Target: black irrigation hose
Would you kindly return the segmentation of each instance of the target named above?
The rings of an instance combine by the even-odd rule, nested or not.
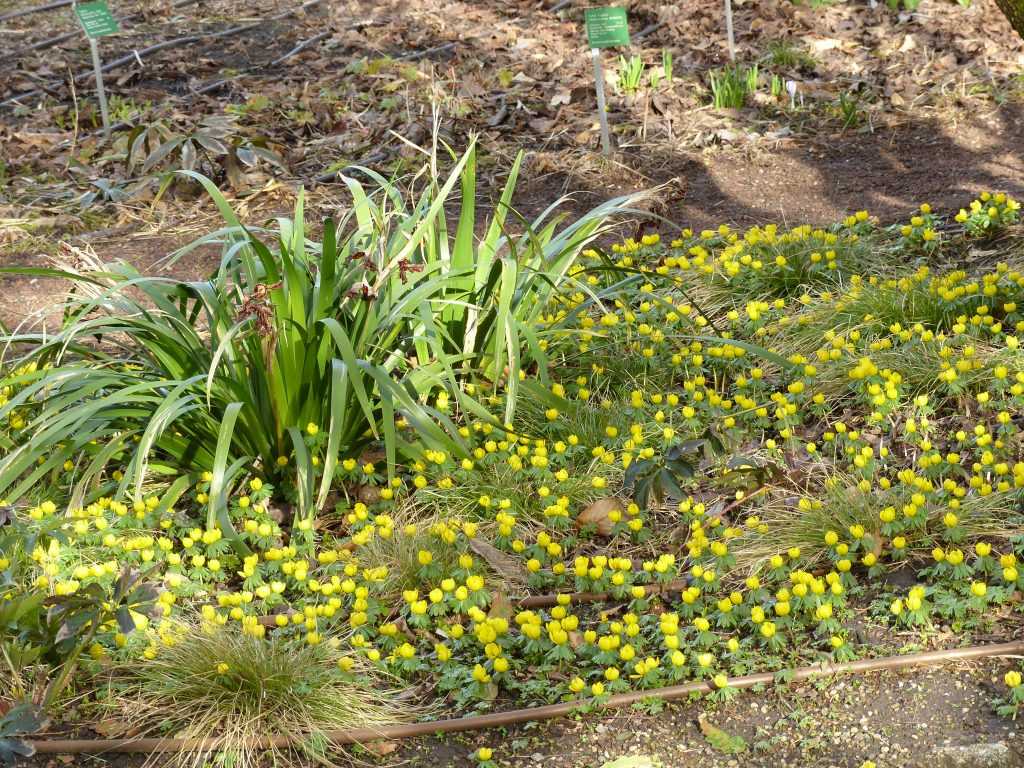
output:
[[[285,54],[269,62],[250,67],[231,77],[219,79],[192,90],[192,95],[200,95],[214,91],[232,82],[269,67],[277,66],[301,52],[330,37],[332,33],[327,31],[301,42]],[[376,25],[380,23],[372,20],[366,20],[352,25],[346,28],[352,30]]]
[[[81,35],[81,30],[76,29],[57,36],[43,40],[14,52],[8,61],[17,60],[30,53],[52,47]],[[206,1],[204,0],[177,0],[171,5],[171,10]],[[143,18],[144,14],[139,13],[117,18],[119,24],[134,22]]]
[[[42,6],[10,12],[0,15],[0,22],[40,12],[45,12],[62,8],[67,6],[72,5],[73,0],[59,0]]]
[[[640,40],[664,27],[666,22],[660,21],[651,24],[646,27],[637,34],[632,36],[632,41]]]
[[[433,721],[331,731],[322,734],[323,738],[333,745],[366,743],[383,739],[391,740],[445,733],[471,731],[567,716],[579,710],[580,701],[569,701],[550,705],[482,715]],[[1024,654],[1024,640],[1009,643],[943,650],[835,664],[824,663],[796,669],[789,679],[793,682],[845,673],[860,673],[938,664],[949,661]],[[28,743],[39,754],[71,754],[207,752],[225,748],[223,737],[194,739],[156,738],[125,739],[41,740]],[[636,691],[610,696],[603,706],[607,709],[628,706],[643,700],[656,699],[668,701],[686,698],[695,693],[706,693],[714,690],[710,681],[699,681],[657,689]],[[304,734],[289,734],[283,736],[263,737],[250,742],[247,746],[260,749],[284,749],[300,745],[308,737]],[[732,678],[727,683],[734,688],[746,688],[777,683],[775,674],[768,672]]]
[[[449,42],[429,48],[424,50],[411,52],[393,58],[394,61],[418,60],[431,54],[446,51],[454,48],[456,44],[453,42]]]
[[[318,34],[313,37],[303,41],[282,56],[270,62],[269,66],[275,66],[280,64],[288,59],[326,39],[331,36],[331,32],[327,31]]]

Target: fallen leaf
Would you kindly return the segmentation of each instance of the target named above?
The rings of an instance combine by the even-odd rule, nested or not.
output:
[[[609,516],[612,511],[624,512],[621,502],[616,497],[608,497],[595,501],[582,511],[576,519],[576,524],[579,529],[589,525],[595,526],[598,534],[606,537],[611,535],[615,524]]]
[[[558,89],[548,104],[553,108],[554,108],[560,105],[567,105],[571,103],[572,97],[572,89],[564,87],[559,89]]]
[[[362,745],[366,750],[377,756],[385,756],[390,754],[397,750],[398,746],[397,742],[391,741],[372,741]]]
[[[470,548],[478,555],[498,574],[510,585],[525,584],[529,578],[518,560],[496,548],[487,541],[474,537],[470,542]]]
[[[535,118],[530,120],[528,124],[535,132],[544,134],[549,132],[555,123],[552,119],[544,118]]]
[[[811,47],[814,53],[821,53],[830,50],[840,48],[842,44],[840,40],[833,38],[823,38],[810,41]]]
[[[376,486],[370,485],[359,485],[356,493],[358,500],[367,505],[371,505],[377,503],[381,497],[380,489]]]
[[[497,684],[490,682],[483,685],[483,692],[480,698],[484,701],[494,701],[497,697],[499,690]]]
[[[112,717],[102,719],[92,725],[92,728],[100,735],[106,738],[118,738],[134,736],[138,733],[139,729],[121,720]]]
[[[387,456],[386,451],[382,448],[367,448],[359,457],[358,462],[362,465],[369,463],[377,464],[386,461]]]
[[[488,611],[488,617],[493,618],[501,618],[510,619],[514,614],[514,610],[512,604],[503,592],[497,591],[493,595],[490,607]]]
[[[54,144],[67,138],[67,134],[61,133],[36,133],[35,132],[13,132],[13,137],[23,144],[32,147],[48,148],[54,145]]]

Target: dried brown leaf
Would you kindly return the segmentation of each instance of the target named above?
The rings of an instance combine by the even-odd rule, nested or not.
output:
[[[366,743],[362,745],[366,750],[379,757],[385,756],[395,752],[398,748],[397,742],[380,740]]]
[[[610,513],[614,511],[623,512],[622,503],[616,497],[606,497],[592,503],[580,513],[576,520],[577,527],[581,528],[591,525],[595,526],[598,534],[606,537],[611,535],[615,524],[610,518]]]
[[[527,580],[527,575],[519,561],[498,549],[486,541],[479,538],[472,538],[470,542],[470,548],[478,555],[498,574],[510,585],[518,585],[525,584]]]

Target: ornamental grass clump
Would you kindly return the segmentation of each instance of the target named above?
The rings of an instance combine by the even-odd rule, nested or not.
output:
[[[315,646],[280,635],[261,639],[231,627],[205,623],[180,625],[164,632],[159,652],[150,658],[112,668],[108,704],[123,722],[148,734],[185,739],[210,739],[209,749],[177,753],[176,764],[198,766],[217,753],[241,768],[252,768],[263,762],[261,741],[281,737],[295,737],[294,748],[273,747],[268,751],[276,761],[289,752],[309,755],[324,764],[330,764],[325,731],[379,726],[408,719],[412,711],[408,704],[400,704],[387,679],[358,657],[340,651],[341,640],[326,638]]]

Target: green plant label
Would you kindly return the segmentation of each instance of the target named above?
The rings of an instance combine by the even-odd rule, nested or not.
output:
[[[117,20],[113,17],[105,0],[95,0],[95,1],[75,5],[75,12],[84,31],[89,38],[98,38],[119,32],[120,30]]]
[[[604,48],[620,46],[628,46],[630,42],[626,10],[620,7],[606,7],[602,8],[590,8],[585,10],[585,21],[589,47],[594,48]]]

